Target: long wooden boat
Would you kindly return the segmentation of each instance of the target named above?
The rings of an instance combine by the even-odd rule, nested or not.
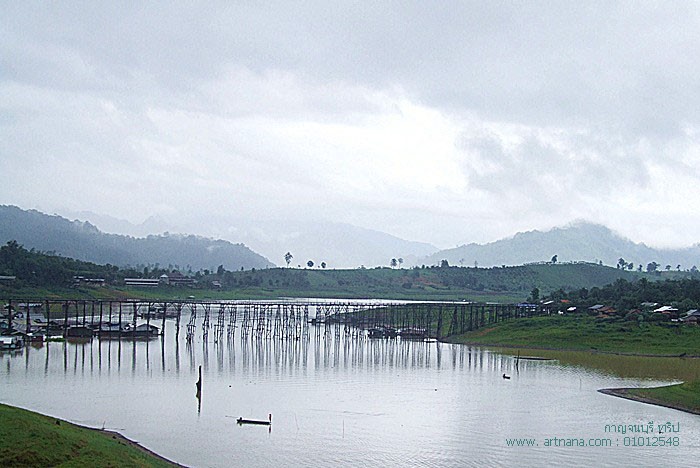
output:
[[[246,424],[257,425],[264,425],[268,426],[271,425],[271,416],[270,414],[269,420],[260,420],[246,419],[242,417],[237,418],[237,423],[240,425]]]

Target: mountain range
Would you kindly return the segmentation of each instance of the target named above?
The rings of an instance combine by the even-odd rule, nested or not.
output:
[[[403,258],[406,265],[418,263],[418,260],[438,251],[437,247],[431,244],[406,240],[386,233],[349,224],[320,220],[309,222],[292,219],[269,219],[262,216],[256,219],[218,217],[203,213],[167,218],[160,216],[151,217],[138,225],[108,216],[87,212],[71,212],[63,209],[63,214],[73,219],[87,220],[103,231],[140,237],[164,231],[181,233],[194,232],[201,235],[242,243],[279,265],[286,265],[284,257],[288,251],[294,256],[289,266],[305,266],[310,259],[318,266],[323,262],[330,268],[356,268],[362,266],[371,267],[379,265],[389,266],[392,258]]]
[[[440,250],[431,244],[408,241],[389,234],[347,224],[324,222],[313,223],[273,220],[239,220],[234,224],[224,219],[186,220],[181,223],[154,218],[138,225],[107,216],[86,212],[74,213],[76,220],[10,206],[0,206],[0,243],[15,240],[26,247],[98,263],[110,263],[118,266],[151,264],[172,265],[193,269],[216,268],[219,264],[230,270],[271,267],[285,265],[284,254],[289,251],[293,256],[289,266],[304,267],[310,259],[317,266],[324,262],[328,268],[347,268],[388,266],[392,258],[402,258],[404,267],[439,264],[445,259],[452,265],[489,267],[551,261],[555,255],[558,262],[587,262],[617,265],[620,259],[636,268],[655,262],[659,268],[689,269],[700,264],[700,245],[679,249],[658,249],[623,238],[603,225],[580,222],[542,232],[537,230],[519,233],[511,237],[484,244],[469,243],[452,249]],[[210,237],[188,234],[152,234],[159,227],[177,230],[184,224],[206,226],[208,231],[220,234]],[[106,234],[110,230],[121,233]]]
[[[121,266],[153,265],[158,264],[162,267],[178,268],[184,270],[216,269],[220,265],[229,270],[264,268],[274,266],[271,262],[242,244],[190,235],[151,235],[139,238],[122,235],[104,233],[87,221],[72,221],[56,215],[49,215],[33,210],[26,211],[15,206],[0,206],[0,242],[5,243],[11,240],[15,240],[26,248],[42,251],[100,264],[109,264]]]
[[[473,243],[437,252],[425,258],[426,264],[435,264],[443,259],[448,260],[450,264],[470,266],[476,265],[485,267],[507,265],[517,265],[536,262],[551,261],[555,255],[558,262],[583,261],[597,263],[601,262],[606,265],[617,265],[621,258],[627,264],[632,264],[635,269],[641,265],[645,271],[648,264],[655,261],[661,270],[669,266],[673,269],[689,269],[700,264],[700,246],[696,245],[680,249],[657,249],[622,237],[603,225],[581,222],[577,222],[564,227],[556,228],[543,232],[535,230],[516,234],[512,237],[485,244],[477,244]]]

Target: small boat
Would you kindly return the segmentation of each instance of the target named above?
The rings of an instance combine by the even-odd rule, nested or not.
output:
[[[370,338],[396,338],[398,334],[398,331],[391,327],[381,326],[379,327],[371,328],[367,330],[368,336]]]
[[[70,326],[66,331],[65,337],[78,338],[92,338],[94,333],[93,329],[86,326]]]
[[[512,378],[504,373],[503,375],[503,379],[509,379]]]
[[[427,333],[424,329],[416,328],[403,328],[398,333],[402,339],[414,339],[421,340],[427,337]]]
[[[244,419],[243,417],[239,417],[236,422],[240,425],[246,424],[257,425],[263,425],[270,426],[271,424],[271,420],[272,418],[270,413],[269,415],[269,419],[267,420],[262,420]]]
[[[0,349],[9,350],[14,350],[22,348],[24,345],[22,338],[18,336],[0,336]]]
[[[542,357],[534,356],[519,356],[515,359],[526,360],[546,361],[549,360],[556,360],[553,358]]]
[[[158,327],[151,324],[142,324],[135,327],[129,323],[123,325],[118,323],[105,323],[98,326],[97,333],[100,338],[145,338],[156,337],[160,334]]]

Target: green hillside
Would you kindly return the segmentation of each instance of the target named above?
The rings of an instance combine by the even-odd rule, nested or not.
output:
[[[0,205],[0,244],[15,241],[29,249],[48,252],[88,262],[121,266],[176,265],[185,270],[195,270],[215,267],[221,264],[230,269],[264,268],[274,266],[271,262],[242,244],[234,244],[228,241],[205,238],[199,236],[170,234],[152,235],[142,238],[103,233],[90,223],[69,220],[55,215],[51,216],[34,210],[26,211],[13,206]]]
[[[175,269],[148,267],[138,269],[96,264],[27,249],[12,240],[0,248],[0,287],[0,297],[91,297],[95,298],[124,297],[168,297],[229,298],[322,297],[337,298],[374,298],[428,300],[461,300],[511,303],[545,298],[570,300],[579,304],[604,302],[610,305],[632,307],[641,301],[675,302],[678,288],[667,288],[663,294],[652,286],[664,280],[687,281],[700,279],[698,271],[658,271],[651,273],[633,271],[591,263],[547,263],[488,268],[441,266],[402,268],[363,268],[343,270],[316,268],[272,268],[229,271],[221,264],[213,271],[207,269],[184,273],[192,284],[181,286],[165,284],[155,288],[126,287],[125,278],[140,278],[157,279],[162,275],[178,274]],[[75,281],[75,277],[104,279],[104,284],[92,285]],[[695,296],[689,297],[694,305]]]

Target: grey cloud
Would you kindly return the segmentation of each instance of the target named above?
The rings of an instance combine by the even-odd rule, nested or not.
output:
[[[156,3],[113,6],[106,4],[12,7],[19,10],[5,26],[34,50],[43,49],[51,55],[28,65],[23,54],[9,59],[9,68],[40,67],[44,73],[30,74],[36,79],[58,82],[70,79],[109,82],[135,87],[144,85],[137,77],[149,75],[175,92],[185,92],[199,81],[218,76],[231,64],[261,74],[271,70],[288,70],[305,80],[359,83],[369,88],[388,89],[397,85],[421,102],[459,111],[475,111],[487,118],[549,125],[583,123],[608,127],[613,132],[677,134],[681,121],[698,122],[698,66],[693,53],[700,47],[699,6],[695,3],[653,4],[625,2],[587,2],[575,5],[558,2],[499,3],[449,2],[440,7],[424,2],[388,2],[331,4],[319,2],[219,5]]]
[[[58,178],[74,188],[66,205],[89,210],[80,194],[109,207],[109,201],[90,186],[81,187],[76,172],[109,187],[109,197],[128,200],[153,199],[153,206],[134,206],[143,219],[155,209],[199,210],[214,198],[212,210],[246,213],[298,213],[382,226],[428,241],[439,234],[446,243],[467,235],[488,236],[473,220],[484,220],[506,235],[514,225],[526,229],[591,215],[614,217],[616,190],[624,188],[632,199],[644,200],[654,185],[649,167],[657,166],[698,179],[697,151],[700,101],[699,66],[695,56],[700,48],[700,7],[697,3],[569,2],[328,2],[227,3],[167,2],[132,3],[82,2],[73,3],[5,2],[0,20],[0,170],[17,180]],[[427,193],[415,189],[416,179],[401,187],[385,182],[373,162],[383,154],[363,148],[297,129],[305,124],[320,133],[335,125],[365,130],[382,116],[400,114],[390,107],[402,99],[430,108],[451,124],[470,126],[455,146],[467,187],[463,193],[454,185]],[[33,191],[19,185],[0,189],[6,201],[30,207],[56,195],[44,185]],[[509,125],[515,128],[493,136],[479,129]],[[509,133],[522,139],[515,147],[503,143]],[[270,197],[261,201],[256,190],[264,185]],[[435,234],[435,225],[454,232]],[[342,189],[334,185],[347,178]]]

